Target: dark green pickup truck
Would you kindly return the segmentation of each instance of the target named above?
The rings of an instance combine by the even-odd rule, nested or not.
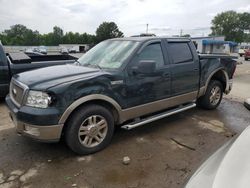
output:
[[[194,107],[197,105],[206,109],[214,109],[220,104],[223,93],[229,93],[232,86],[232,80],[236,65],[236,61],[229,56],[212,54],[208,55],[198,55],[194,46],[190,39],[180,38],[134,37],[106,40],[93,48],[84,55],[74,64],[49,67],[14,75],[10,85],[10,94],[5,98],[12,118],[16,125],[17,133],[42,141],[49,142],[58,141],[63,137],[71,149],[80,154],[87,154],[99,151],[109,144],[113,135],[116,124],[128,130],[142,125]]]

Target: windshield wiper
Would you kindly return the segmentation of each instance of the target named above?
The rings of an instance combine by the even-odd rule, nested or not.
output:
[[[94,64],[86,63],[88,64],[83,64],[83,66],[91,67],[95,68],[99,68],[101,71],[102,69],[98,64]]]
[[[81,64],[77,59],[74,64],[74,65],[79,66],[81,66]]]
[[[100,69],[101,70],[103,69],[97,64],[94,65],[94,66]]]

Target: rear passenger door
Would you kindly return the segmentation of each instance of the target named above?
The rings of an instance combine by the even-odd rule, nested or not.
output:
[[[192,53],[191,48],[191,41],[187,40],[188,41],[168,41],[167,44],[167,50],[170,58],[171,64],[170,68],[171,74],[171,96],[175,96],[183,94],[188,94],[193,95],[194,99],[196,98],[199,86],[199,60],[196,55],[195,57]]]

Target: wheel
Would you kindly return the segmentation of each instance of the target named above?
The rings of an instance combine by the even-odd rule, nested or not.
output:
[[[247,59],[249,58],[245,58],[245,61],[249,60]]]
[[[242,57],[242,54],[240,54],[240,57]]]
[[[197,100],[197,105],[203,108],[210,110],[217,108],[220,103],[222,99],[223,93],[223,87],[221,82],[216,80],[211,80],[207,88],[205,95],[201,97]]]
[[[67,145],[75,152],[81,155],[89,154],[94,153],[103,149],[109,144],[112,138],[114,131],[114,120],[112,114],[109,110],[102,106],[96,105],[88,105],[81,108],[75,112],[71,117],[67,123],[66,128],[65,137]]]

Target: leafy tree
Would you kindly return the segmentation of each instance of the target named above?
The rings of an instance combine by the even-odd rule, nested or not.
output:
[[[89,34],[85,33],[84,33],[80,35],[80,40],[82,44],[95,44],[96,42],[96,36],[94,35]]]
[[[62,43],[63,39],[63,31],[60,27],[56,26],[53,27],[53,32],[51,32],[47,34],[45,34],[41,36],[42,40],[42,44],[44,45],[48,45],[50,46],[54,45],[58,45]]]
[[[5,35],[2,33],[0,33],[0,40],[2,44],[7,44],[7,40],[6,42],[7,38],[6,40],[6,35]]]
[[[239,14],[239,16],[241,24],[241,29],[248,30],[249,33],[250,31],[250,13],[245,12],[241,14]]]
[[[110,38],[118,37],[122,37],[123,33],[118,29],[117,25],[113,22],[103,22],[97,30],[98,37],[99,37],[97,41],[97,36],[86,33],[79,33],[67,32],[65,35],[61,28],[57,26],[53,27],[53,31],[49,33],[45,34],[41,34],[37,31],[32,30],[23,25],[19,24],[11,26],[10,28],[0,33],[0,39],[3,45],[47,45],[49,46],[61,44],[89,44],[93,45],[100,41]]]
[[[124,36],[122,32],[119,29],[117,25],[113,22],[102,22],[104,23],[100,24],[96,31],[96,38],[97,42],[100,42],[107,39],[113,38],[122,37]]]
[[[40,41],[39,32],[37,31],[33,31],[25,26],[20,24],[16,24],[18,25],[12,25],[10,29],[6,30],[1,34],[0,39],[1,41],[2,39],[3,44],[14,45],[38,45]]]
[[[224,35],[226,40],[238,42],[242,42],[247,40],[249,34],[246,34],[245,31],[250,29],[250,14],[248,13],[238,13],[234,11],[226,11],[216,15],[212,21],[212,28],[211,26],[212,31],[211,35]]]
[[[63,34],[63,30],[59,27],[58,26],[54,26],[53,29],[52,41],[51,41],[53,45],[60,45],[58,44],[62,43]]]

